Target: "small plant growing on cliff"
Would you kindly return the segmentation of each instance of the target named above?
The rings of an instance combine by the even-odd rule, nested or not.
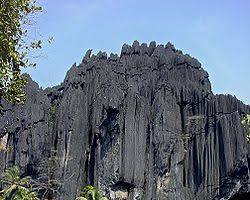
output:
[[[51,112],[53,116],[56,112],[57,108],[55,104],[51,105]]]
[[[6,152],[8,150],[7,146],[8,134],[6,134],[1,138],[0,136],[0,153],[2,151]]]
[[[2,142],[0,138],[0,151],[6,151],[6,147],[5,146]]]
[[[0,191],[0,200],[39,200],[38,195],[37,193],[32,190],[32,187],[30,182],[31,178],[27,176],[23,178],[20,177],[20,171],[18,167],[14,166],[6,170],[6,171],[3,175],[1,182],[3,185],[3,189],[4,190]]]
[[[248,128],[248,132],[247,139],[249,143],[250,141],[250,115],[248,114],[244,116],[242,122],[243,125]]]
[[[108,198],[106,197],[101,197],[100,191],[94,187],[89,185],[87,186],[85,186],[81,195],[79,195],[81,196],[75,199],[77,200],[108,200]]]

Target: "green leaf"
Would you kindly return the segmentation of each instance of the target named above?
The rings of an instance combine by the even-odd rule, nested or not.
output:
[[[100,200],[110,200],[106,197],[101,197]]]
[[[89,200],[87,198],[83,197],[77,197],[76,200]]]
[[[27,176],[23,178],[20,178],[20,171],[18,167],[14,166],[8,169],[7,169],[3,175],[3,180],[0,182],[2,182],[4,187],[2,191],[0,193],[0,200],[1,200],[1,198],[5,199],[6,198],[10,198],[14,200],[39,200],[38,195],[37,193],[32,190],[32,185],[31,187],[30,180],[31,178]],[[11,194],[11,198],[10,196]]]

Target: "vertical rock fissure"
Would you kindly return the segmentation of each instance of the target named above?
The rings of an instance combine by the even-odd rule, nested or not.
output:
[[[92,118],[93,113],[92,102],[91,104],[87,104],[89,105],[88,110],[88,122],[87,120],[88,126],[88,148],[87,146],[88,151],[86,153],[86,157],[85,170],[87,182],[88,184],[92,184],[93,186],[94,178],[94,166],[93,164],[94,160],[91,156],[92,151],[93,135]]]
[[[93,134],[92,121],[93,120],[89,121],[89,129],[88,133],[89,143],[89,148],[88,146],[89,151],[87,153],[87,159],[88,163],[87,168],[88,166],[87,171],[88,175],[87,176],[88,180],[88,184],[93,185],[94,185],[94,178],[95,162],[95,151],[96,145],[94,144],[95,142],[93,138]],[[92,111],[91,111],[89,115],[89,120],[92,119]],[[91,110],[93,109],[89,109]]]
[[[12,163],[13,165],[17,164],[16,161],[16,157],[17,151],[16,153],[18,140],[17,136],[18,132],[22,129],[19,127],[17,128],[16,128],[12,135],[13,141],[13,146],[14,152],[12,154]]]
[[[95,181],[94,183],[95,177],[95,169],[96,153],[97,143],[97,139],[96,135],[94,135],[93,142],[91,146],[90,152],[89,167],[89,179],[90,185],[94,185]]]
[[[185,163],[183,163],[183,187],[186,187],[186,170]]]
[[[126,115],[124,112],[123,121],[123,128],[121,136],[121,166],[120,177],[124,177],[125,169],[124,170],[125,164],[124,158],[125,156],[125,138],[126,124],[125,126],[126,120]]]
[[[221,123],[218,123],[217,126],[218,133],[219,149],[219,156],[220,164],[219,162],[220,166],[219,164],[220,170],[220,175],[223,176],[225,174],[226,170],[226,160],[225,156],[224,141],[222,128]]]
[[[145,157],[146,158],[145,161],[144,178],[144,182],[143,187],[144,191],[144,195],[146,195],[146,191],[148,191],[147,189],[149,182],[148,183],[149,177],[149,171],[150,165],[149,167],[150,162],[149,164],[150,154],[149,156],[150,152],[150,148],[151,138],[150,125],[148,121],[147,128],[146,140]]]
[[[195,189],[196,193],[197,192],[200,186],[202,180],[201,179],[201,168],[200,163],[198,159],[197,141],[197,140],[196,136],[194,136],[193,141],[193,145],[192,149],[193,155],[193,171],[194,169],[193,177]]]
[[[183,97],[183,90],[181,90],[180,97],[181,100],[179,104],[180,110],[181,122],[182,134],[185,134],[185,116],[184,109],[185,107]]]
[[[139,132],[139,126],[137,125],[139,120],[139,118],[137,122],[138,106],[138,98],[136,95],[135,100],[135,105],[134,120],[134,126],[136,130],[135,129],[134,140],[134,158],[136,159],[137,140],[136,140],[138,136]],[[134,165],[133,170],[132,180],[134,183],[135,175],[135,171],[136,165]]]
[[[186,124],[185,109],[188,104],[188,102],[184,100],[183,89],[181,89],[180,94],[180,101],[178,102],[177,103],[179,107],[181,120],[181,126],[182,134],[186,134],[186,126],[185,128]]]

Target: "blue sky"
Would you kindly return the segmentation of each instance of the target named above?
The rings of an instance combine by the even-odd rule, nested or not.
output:
[[[250,86],[249,82],[250,76],[250,0],[205,0],[138,0],[39,0],[40,4],[44,6],[45,12],[38,17],[36,27],[44,38],[54,36],[54,42],[50,45],[45,45],[42,51],[42,55],[37,60],[38,66],[34,69],[28,70],[34,80],[38,82],[43,88],[56,85],[63,81],[65,74],[74,62],[79,63],[87,49],[93,49],[94,53],[100,50],[108,52],[114,52],[119,54],[123,43],[131,43],[135,40],[148,43],[153,40],[159,43],[165,44],[169,41],[173,43],[177,49],[181,49],[185,53],[197,58],[209,73],[214,93],[222,93],[235,95],[245,103],[250,104]]]

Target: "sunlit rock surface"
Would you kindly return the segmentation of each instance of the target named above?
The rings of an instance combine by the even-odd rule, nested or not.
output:
[[[171,200],[192,200],[229,199],[235,195],[246,194],[249,190],[249,145],[246,139],[246,131],[241,123],[241,118],[244,113],[250,113],[250,106],[245,105],[235,97],[228,95],[213,95],[208,74],[201,66],[198,60],[177,50],[171,43],[164,45],[158,45],[153,41],[149,45],[135,41],[132,45],[123,44],[120,56],[113,54],[109,56],[104,52],[100,52],[96,55],[91,55],[91,50],[88,51],[79,65],[74,64],[68,72],[62,84],[54,87],[43,90],[28,76],[29,83],[26,88],[27,100],[24,105],[14,106],[4,103],[4,114],[0,119],[0,135],[1,141],[6,147],[0,151],[0,172],[13,165],[18,165],[25,175],[29,175],[39,182],[49,185],[51,190],[44,189],[39,192],[51,198],[63,200],[74,200],[82,187],[87,184],[92,184],[102,189],[106,195],[112,199]]]

